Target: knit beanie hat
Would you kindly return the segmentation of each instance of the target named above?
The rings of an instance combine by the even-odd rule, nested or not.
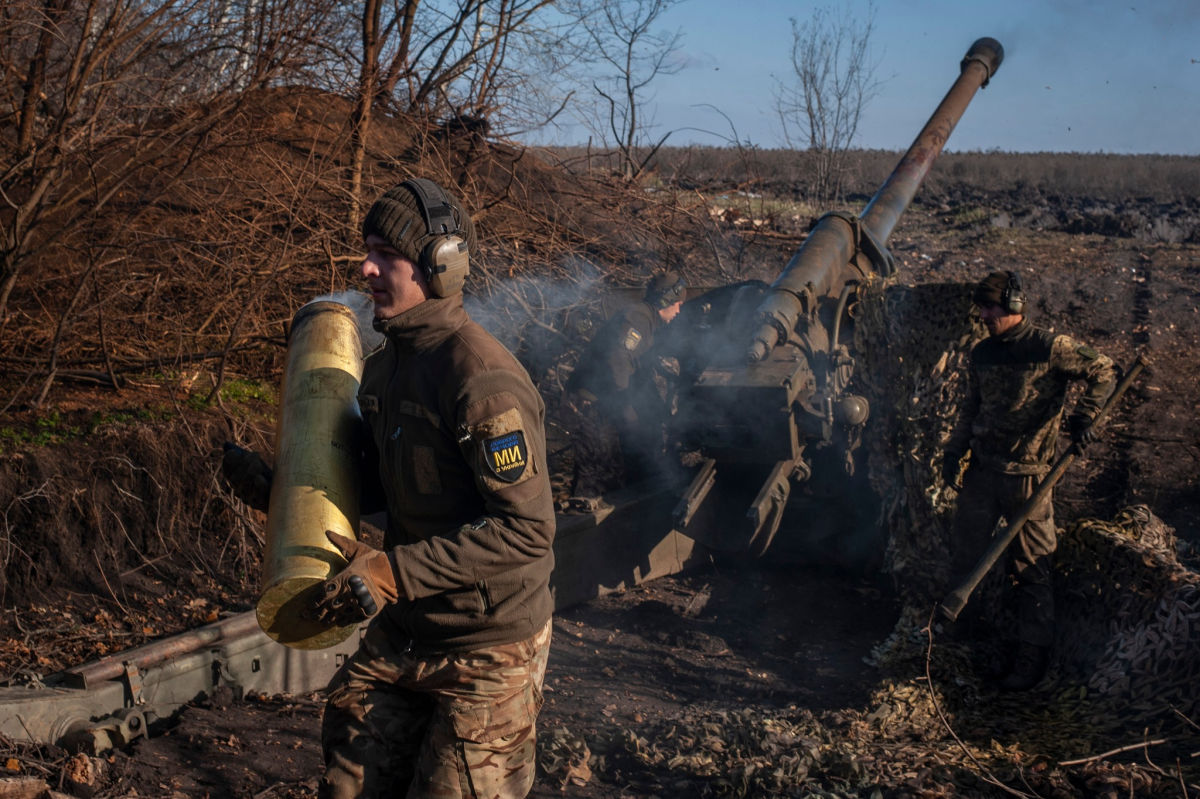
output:
[[[419,201],[413,190],[403,182],[387,191],[369,209],[363,221],[362,234],[364,239],[372,234],[382,237],[401,255],[415,264],[420,262],[421,251],[442,232],[429,235]],[[458,226],[457,234],[468,244],[468,256],[473,259],[477,256],[478,244],[472,220],[456,198],[443,190]]]
[[[667,270],[655,274],[648,283],[644,297],[646,302],[657,309],[666,308],[683,299],[687,287],[681,274],[673,270]]]
[[[991,272],[977,285],[972,298],[973,303],[981,306],[996,305],[1002,305],[1005,293],[1009,286],[1010,276],[1005,272]]]

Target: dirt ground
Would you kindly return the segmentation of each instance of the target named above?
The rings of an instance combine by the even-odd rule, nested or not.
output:
[[[626,739],[644,728],[680,722],[684,710],[704,708],[804,706],[816,714],[864,704],[875,680],[864,660],[874,642],[889,633],[897,611],[876,586],[851,583],[816,572],[707,570],[686,577],[668,578],[567,611],[556,618],[551,660],[545,687],[546,702],[539,722],[543,764],[568,755],[582,741],[600,761],[585,784],[566,768],[541,773],[532,796],[613,797],[639,795],[674,795],[671,769],[646,766],[628,753]],[[318,696],[256,698],[239,704],[222,697],[189,707],[171,730],[112,755],[105,768],[105,782],[119,787],[118,796],[312,797],[320,768]]]
[[[740,771],[743,788],[663,753],[687,731],[724,719],[732,726],[746,713],[788,731],[858,740],[880,707],[875,693],[886,680],[921,682],[919,671],[896,676],[866,662],[893,628],[900,610],[885,575],[849,576],[824,569],[749,567],[719,563],[704,571],[664,580],[562,612],[557,618],[539,737],[542,767],[533,795],[585,797],[743,795],[754,781]],[[1067,478],[1055,497],[1059,524],[1084,515],[1106,518],[1125,505],[1144,501],[1187,541],[1200,542],[1200,487],[1196,478],[1200,441],[1195,422],[1200,399],[1193,359],[1200,342],[1200,246],[1097,233],[1070,233],[1014,223],[1015,213],[997,219],[1005,199],[982,197],[961,205],[919,205],[904,217],[889,243],[907,283],[974,280],[992,268],[1017,269],[1032,297],[1035,320],[1083,339],[1125,366],[1141,351],[1152,363],[1098,444]],[[75,787],[77,795],[160,797],[312,797],[319,768],[319,696],[217,698],[190,706],[166,732],[101,758],[102,774],[91,789]],[[12,608],[3,619],[5,676],[31,662],[49,668],[105,653],[246,606],[243,599],[220,604],[217,591],[158,584],[146,568],[142,595],[152,599],[133,608],[99,607],[85,591],[50,608]],[[822,790],[867,797],[1002,795],[980,771],[915,757],[908,769],[885,768],[859,758],[843,772],[824,761]],[[1015,752],[1011,757],[1034,796],[1198,795],[1180,780],[1138,777],[1139,750],[1112,758],[1104,774],[1074,772],[1064,777],[1051,763],[1078,755],[1067,744],[1056,750]],[[1001,700],[985,691],[974,697],[972,740],[983,746],[1014,747],[1018,738],[977,721]],[[3,750],[62,789],[61,752],[10,746]],[[113,630],[108,640],[71,648],[68,626],[51,620],[71,613]],[[886,740],[895,762],[904,762],[915,732]],[[1200,746],[1198,737],[1178,742],[1184,763]],[[758,268],[765,278],[786,259],[764,257]],[[928,741],[951,741],[944,731],[928,733]],[[1115,748],[1140,739],[1109,740]],[[988,211],[964,215],[964,206]]]

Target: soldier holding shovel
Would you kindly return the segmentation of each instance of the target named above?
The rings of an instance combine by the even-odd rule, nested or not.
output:
[[[1029,690],[1043,678],[1054,635],[1053,595],[1051,585],[1052,557],[1057,545],[1051,491],[1036,491],[1052,470],[1067,390],[1073,381],[1085,381],[1085,389],[1065,424],[1073,446],[1080,451],[1096,437],[1094,425],[1115,385],[1113,360],[1073,338],[1035,327],[1026,316],[1028,303],[1016,272],[991,272],[977,286],[972,299],[990,335],[971,351],[968,395],[945,449],[942,471],[947,485],[958,485],[962,458],[969,452],[970,462],[963,477],[953,528],[954,575],[961,580],[987,549],[998,519],[1024,520],[1007,551],[1016,609],[1018,643],[1012,663],[1005,669],[999,685],[1009,691]],[[1036,493],[1038,499],[1033,508],[1024,507]],[[960,604],[946,615],[956,618]]]

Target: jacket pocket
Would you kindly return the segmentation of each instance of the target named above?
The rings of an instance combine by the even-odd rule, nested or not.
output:
[[[481,582],[477,584],[483,604],[485,614],[494,614],[502,606],[523,594],[525,584],[523,580],[513,580],[495,579]]]
[[[436,458],[436,453],[433,447],[424,445],[413,445],[412,450],[412,472],[416,489],[421,495],[437,495],[442,493],[442,486]]]

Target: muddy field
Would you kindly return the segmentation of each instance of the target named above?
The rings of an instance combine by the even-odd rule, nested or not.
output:
[[[871,655],[895,628],[901,611],[892,579],[882,573],[846,574],[828,569],[716,563],[711,567],[567,610],[557,617],[540,732],[542,770],[533,795],[543,797],[819,795],[877,797],[1000,796],[1200,796],[1200,728],[1178,725],[1164,743],[1142,748],[1143,732],[1110,719],[1071,726],[1042,712],[1078,686],[1066,679],[1051,679],[1028,698],[1000,696],[981,678],[979,656],[935,645],[924,663],[920,642],[912,642],[918,657],[885,664]],[[1195,423],[1200,397],[1193,360],[1200,345],[1200,244],[1168,236],[1135,237],[1119,227],[1075,233],[1030,217],[1016,199],[975,196],[917,205],[903,218],[889,243],[907,283],[967,282],[997,267],[1021,272],[1037,322],[1080,337],[1124,365],[1142,351],[1152,363],[1098,443],[1055,495],[1058,524],[1084,516],[1107,518],[1126,505],[1145,502],[1187,542],[1200,542],[1200,438]],[[190,707],[163,733],[98,759],[89,786],[65,782],[64,754],[49,748],[7,747],[10,772],[44,777],[53,787],[83,796],[196,797],[312,797],[319,768],[319,695],[294,697],[215,697]],[[47,671],[249,606],[247,596],[232,596],[198,569],[191,584],[166,585],[150,567],[136,570],[115,606],[84,590],[5,610],[3,677],[31,669]],[[760,255],[747,276],[769,278],[794,243],[786,240]],[[953,701],[941,717],[929,711],[927,672]],[[198,430],[197,458],[214,455],[225,430]],[[1125,747],[1125,752],[1067,767],[1060,763]],[[789,520],[779,536],[804,536],[803,521]],[[219,493],[213,457],[202,491]]]

